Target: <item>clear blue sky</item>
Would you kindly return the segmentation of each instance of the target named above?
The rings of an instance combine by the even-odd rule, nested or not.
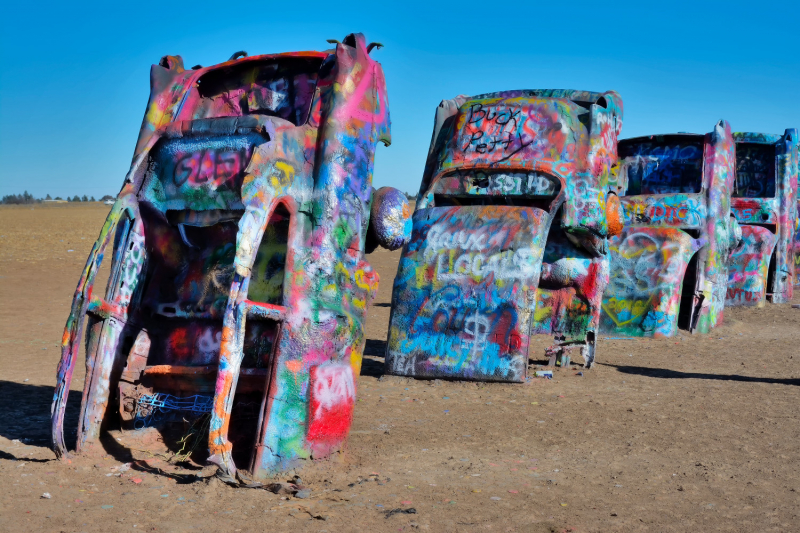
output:
[[[166,54],[182,54],[186,65],[219,63],[240,49],[252,54],[328,48],[327,40],[358,31],[386,46],[372,55],[383,64],[389,92],[394,145],[377,149],[375,183],[417,192],[430,136],[434,111],[440,100],[458,95],[524,88],[617,89],[626,105],[622,137],[681,131],[706,133],[720,117],[728,120],[735,131],[781,132],[787,127],[800,127],[800,1],[656,2],[529,2],[515,6],[499,2],[252,2],[197,2],[76,3],[11,2],[3,8],[0,24],[0,196],[27,190],[37,196],[117,194],[127,170],[148,96],[150,65]]]

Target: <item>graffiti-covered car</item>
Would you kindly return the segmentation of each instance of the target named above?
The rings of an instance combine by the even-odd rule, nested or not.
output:
[[[736,145],[736,179],[732,202],[732,210],[742,228],[742,242],[733,252],[729,273],[726,306],[763,306],[768,299],[774,303],[786,303],[792,299],[795,274],[794,255],[794,241],[797,218],[797,130],[788,128],[783,135],[740,132],[734,134]]]
[[[119,424],[127,441],[146,443],[141,428],[207,415],[209,461],[220,466],[220,475],[232,481],[240,469],[259,477],[295,465],[300,458],[323,457],[341,445],[349,431],[364,343],[363,324],[379,280],[364,255],[369,241],[396,249],[407,240],[409,208],[402,193],[383,190],[373,196],[373,153],[378,142],[390,143],[389,110],[382,67],[371,59],[362,34],[352,34],[330,51],[250,56],[240,52],[223,64],[184,70],[180,56],[167,56],[151,68],[151,93],[130,171],[89,258],[77,288],[65,331],[52,419],[55,454],[64,457],[63,416],[85,317],[87,365],[76,451],[90,451],[103,428]],[[95,277],[105,254],[111,255],[110,279],[104,293],[93,291]]]
[[[616,161],[616,139],[622,124],[622,101],[615,92],[598,93],[566,90],[520,91],[494,93],[443,101],[436,113],[433,135],[413,218],[411,241],[404,247],[394,284],[386,358],[386,372],[405,376],[519,382],[526,378],[529,338],[547,237],[552,224],[558,226],[568,240],[583,250],[582,255],[548,265],[547,274],[552,288],[602,286],[607,271],[594,267],[593,258],[603,255],[609,230],[606,198],[608,177]],[[588,359],[593,353],[593,338],[580,337],[580,331],[566,342],[592,342],[592,350],[583,350]],[[607,202],[613,211],[618,204]]]
[[[800,286],[800,200],[797,201],[797,226],[795,230],[794,245],[794,254],[795,276],[794,286]],[[798,183],[800,183],[800,171],[798,174]],[[800,197],[800,189],[798,192],[798,197]],[[799,189],[800,185],[798,185]]]
[[[706,332],[722,322],[727,283],[729,254],[741,238],[740,228],[730,213],[730,199],[733,187],[735,166],[733,137],[727,121],[720,121],[710,133],[658,135],[621,140],[619,144],[620,170],[617,186],[625,217],[625,227],[619,235],[610,239],[610,280],[603,297],[600,331],[633,336],[649,336],[662,337],[676,335],[678,327],[692,331]]]

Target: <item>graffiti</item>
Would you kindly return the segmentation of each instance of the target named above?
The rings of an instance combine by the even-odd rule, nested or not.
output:
[[[596,255],[573,244],[562,229],[556,225],[552,225],[545,249],[542,270],[531,332],[538,334],[553,334],[563,346],[580,348],[586,366],[591,367],[594,360],[594,339],[598,331],[602,296],[609,279],[607,254]],[[558,344],[548,349],[548,353],[557,358],[565,355]]]
[[[726,297],[726,305],[733,306],[743,305],[748,306],[763,307],[766,302],[767,285],[769,264],[776,241],[775,235],[766,228],[750,225],[742,225],[742,244],[732,253]]]
[[[218,209],[242,209],[240,191],[245,174],[245,169],[249,163],[255,146],[265,142],[265,137],[258,133],[226,136],[205,136],[190,138],[164,139],[154,148],[142,195],[161,209],[191,209],[195,210]]]
[[[752,198],[774,198],[776,187],[775,148],[774,144],[760,144],[744,142],[737,142],[736,149],[736,187],[733,194],[734,197]]]
[[[326,444],[339,444],[347,435],[351,422],[356,393],[355,383],[351,366],[347,364],[328,362],[312,368],[310,374],[309,425],[307,431],[307,439],[315,450]]]
[[[492,274],[499,280],[519,279],[528,278],[535,272],[534,251],[529,248],[523,248],[516,250],[503,251],[487,256],[480,253],[466,253],[459,255],[453,263],[450,259],[453,250],[443,251],[437,255],[435,276],[437,280],[455,280],[468,277],[479,279],[485,278]]]
[[[692,228],[701,226],[706,218],[706,204],[699,199],[680,195],[654,197],[650,196],[628,197],[622,199],[622,203],[626,224],[648,224],[663,225]]]
[[[395,250],[401,247],[406,241],[411,232],[411,210],[405,195],[396,189],[388,187],[383,187],[374,193],[370,220],[372,221],[368,235],[367,249],[368,253],[377,243],[389,250]]]
[[[795,276],[795,280],[794,282],[795,286],[800,285],[800,224],[796,220],[795,224],[796,232],[794,238],[794,254]],[[797,202],[797,217],[800,221],[800,201]],[[798,180],[800,180],[800,160],[798,166],[799,171],[798,174]],[[800,187],[800,181],[798,181],[798,187]],[[800,189],[797,194],[800,195]]]
[[[176,186],[182,186],[186,181],[195,186],[208,183],[218,186],[238,176],[249,161],[247,150],[243,149],[237,152],[219,152],[212,150],[201,150],[193,154],[186,155],[176,162],[174,171],[173,180]]]
[[[729,125],[721,120],[712,132],[703,136],[686,134],[662,135],[620,141],[620,155],[625,157],[618,185],[624,191],[621,201],[625,214],[626,229],[617,237],[610,240],[610,282],[603,297],[601,331],[636,336],[671,336],[676,334],[679,326],[693,331],[707,332],[722,321],[731,251],[738,245],[738,223],[729,215],[734,178],[734,144]]]
[[[363,35],[352,34],[330,51],[237,57],[226,64],[187,70],[175,55],[152,67],[150,99],[129,173],[84,269],[65,329],[52,422],[54,450],[64,458],[63,416],[86,313],[87,368],[77,452],[97,446],[102,423],[117,411],[123,423],[120,444],[136,437],[137,404],[154,411],[186,412],[186,398],[200,399],[208,418],[208,461],[219,466],[221,478],[235,483],[240,468],[259,478],[297,466],[301,458],[323,457],[342,446],[349,432],[364,344],[364,322],[380,281],[364,255],[379,245],[393,250],[409,240],[409,205],[400,191],[372,188],[374,152],[378,142],[390,143],[389,111],[382,66],[370,58]],[[104,296],[91,297],[95,276],[107,250],[113,250],[111,280]],[[149,417],[146,423],[163,432],[176,416]]]
[[[699,244],[686,233],[678,229],[629,228],[610,241],[610,280],[602,299],[601,331],[616,331],[631,335],[671,336],[677,333],[677,321],[683,286],[683,279],[691,256],[697,251]]]
[[[508,106],[486,106],[480,103],[474,103],[469,109],[466,131],[466,140],[461,150],[466,152],[471,150],[481,154],[490,154],[497,149],[503,153],[516,153],[530,143],[518,129],[520,122],[523,118],[521,109]]]
[[[796,239],[795,242],[794,265],[795,271],[795,283],[794,281],[795,286],[800,285],[800,246],[797,245],[798,239]]]
[[[633,144],[627,144],[620,148],[620,157],[624,159],[624,170],[627,174],[628,193],[633,195],[646,194],[699,193],[702,185],[703,146],[701,141],[685,139],[672,139],[679,136],[660,136],[656,139]]]
[[[775,200],[760,201],[757,199],[733,199],[731,211],[738,220],[740,224],[745,224],[749,223],[756,224],[763,224],[768,223],[773,224],[777,221],[778,217],[775,212]]]
[[[729,273],[726,305],[764,306],[768,298],[774,303],[785,303],[792,299],[796,270],[795,233],[797,225],[797,183],[798,177],[797,130],[788,128],[783,135],[736,133],[736,188],[732,202],[732,212],[742,226],[743,242],[733,255],[733,263]]]
[[[394,289],[393,321],[386,367],[421,377],[446,376],[451,371],[472,379],[496,379],[514,381],[525,379],[527,333],[519,327],[527,322],[541,263],[541,249],[535,246],[543,238],[539,231],[545,224],[545,212],[532,208],[521,210],[499,207],[433,208],[415,213],[411,242],[405,247]],[[395,316],[407,324],[400,331]]]
[[[585,363],[591,366],[602,291],[608,278],[606,243],[610,225],[617,233],[622,217],[618,202],[606,202],[611,169],[616,163],[616,139],[622,120],[621,102],[615,93],[546,90],[503,92],[442,102],[437,111],[434,133],[412,223],[412,237],[403,252],[394,285],[386,364],[388,373],[426,378],[441,377],[478,380],[521,381],[526,377],[528,341],[531,330],[555,335],[558,351],[571,344],[587,347]],[[548,284],[548,301],[571,290],[579,299],[577,306],[563,305],[541,320],[540,330],[530,329],[541,276]],[[575,257],[542,263],[551,227],[570,232]],[[603,107],[585,104],[604,100]]]
[[[496,196],[542,198],[551,198],[556,196],[559,186],[559,181],[553,177],[537,172],[521,172],[472,170],[452,173],[441,178],[433,189],[433,193],[457,197],[465,195],[484,196]],[[508,201],[513,201],[510,197]]]

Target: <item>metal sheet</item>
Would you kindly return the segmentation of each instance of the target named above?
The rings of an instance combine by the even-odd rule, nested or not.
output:
[[[544,241],[549,225],[549,216],[545,211],[534,208],[519,208],[499,206],[432,207],[414,213],[412,240],[404,251],[395,281],[386,365],[390,373],[417,377],[504,381],[522,381],[526,377],[528,333],[540,272]]]

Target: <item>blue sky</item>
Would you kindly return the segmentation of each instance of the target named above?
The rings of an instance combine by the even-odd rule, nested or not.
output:
[[[374,185],[417,191],[430,138],[434,109],[442,99],[464,94],[524,88],[614,89],[622,95],[626,109],[622,137],[681,131],[705,133],[722,117],[737,131],[781,132],[788,127],[800,127],[800,1],[763,2],[529,2],[519,5],[491,2],[374,2],[230,3],[197,1],[191,2],[80,3],[15,2],[3,8],[0,35],[0,196],[27,190],[37,196],[117,194],[127,171],[149,92],[149,67],[165,54],[182,54],[186,65],[219,63],[240,49],[252,54],[329,48],[325,39],[340,39],[354,30],[386,46],[372,55],[384,65],[392,120],[393,145],[377,149]]]

